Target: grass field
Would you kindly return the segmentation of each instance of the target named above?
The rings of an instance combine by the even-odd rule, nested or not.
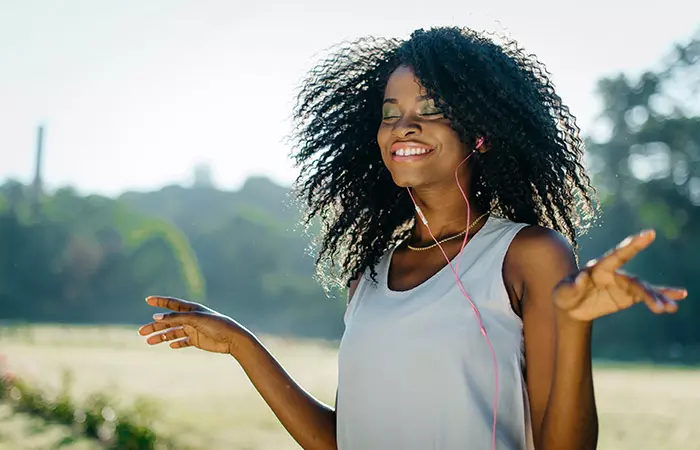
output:
[[[148,347],[133,328],[32,327],[10,333],[0,328],[0,354],[5,354],[13,371],[32,382],[51,389],[58,389],[64,368],[74,372],[75,384],[72,393],[79,398],[98,391],[107,391],[117,397],[117,406],[128,406],[141,396],[153,399],[157,410],[153,425],[155,430],[172,437],[185,448],[210,449],[298,449],[255,391],[236,362],[230,357],[205,353],[194,349],[174,350],[164,346]],[[599,366],[594,370],[601,426],[600,450],[700,449],[700,370],[641,367]],[[337,370],[335,345],[331,343],[263,338],[265,343],[294,377],[308,390],[322,400],[331,404],[335,395]],[[27,416],[14,414],[7,406],[0,404],[0,449],[38,449],[59,448],[71,450],[99,448],[89,442],[71,439],[69,429],[47,425]]]

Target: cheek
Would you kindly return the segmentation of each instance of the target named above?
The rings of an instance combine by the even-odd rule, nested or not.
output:
[[[459,135],[447,124],[439,124],[433,131],[441,143],[444,150],[447,150],[448,153],[457,157],[466,157],[468,150],[465,145],[460,139]]]
[[[382,123],[379,127],[377,133],[377,142],[382,151],[387,144],[388,146],[388,142],[391,137],[391,132],[390,128],[386,126]]]
[[[392,134],[391,127],[386,126],[383,124],[378,128],[377,135],[377,142],[378,146],[377,150],[380,152],[381,158],[385,165],[385,166],[389,167],[390,163],[390,147],[392,139]]]

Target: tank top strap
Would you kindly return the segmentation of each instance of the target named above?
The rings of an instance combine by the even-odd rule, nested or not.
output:
[[[476,244],[481,248],[477,251],[482,255],[478,270],[487,273],[500,273],[507,253],[513,240],[521,230],[529,225],[525,223],[514,222],[497,216],[492,216],[488,223],[489,226],[484,233]]]

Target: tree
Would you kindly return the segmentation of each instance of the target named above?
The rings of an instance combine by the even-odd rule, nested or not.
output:
[[[691,295],[700,290],[696,275],[700,269],[697,251],[700,247],[700,119],[693,107],[700,103],[691,99],[697,99],[700,91],[700,35],[683,45],[678,45],[658,70],[645,72],[637,81],[623,75],[599,81],[598,90],[605,104],[601,118],[611,135],[602,142],[588,141],[589,157],[595,185],[599,191],[603,214],[602,224],[591,232],[581,256],[584,260],[595,256],[613,245],[625,236],[644,228],[654,228],[660,233],[657,243],[629,265],[630,270],[645,278],[687,287]],[[660,359],[700,360],[700,329],[695,325],[700,317],[700,305],[691,299],[683,304],[678,314],[670,317],[654,318],[641,308],[602,320],[596,328],[596,347],[598,354],[616,358],[645,356]]]
[[[197,165],[196,165],[193,171],[193,187],[198,188],[213,188],[214,186],[212,169],[210,165],[202,163]]]
[[[116,200],[95,196],[81,197],[69,189],[62,189],[42,199],[40,217],[28,215],[30,199],[20,194],[27,189],[16,183],[7,183],[0,188],[0,319],[70,322],[141,322],[148,312],[143,298],[157,290],[199,300],[204,300],[204,284],[195,255],[181,231],[168,223],[129,210]]]

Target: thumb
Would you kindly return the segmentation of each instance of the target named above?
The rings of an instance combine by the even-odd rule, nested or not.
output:
[[[584,298],[586,289],[590,282],[590,276],[587,271],[583,270],[566,277],[555,287],[554,294],[554,302],[556,306],[565,311],[569,311],[577,307]]]

